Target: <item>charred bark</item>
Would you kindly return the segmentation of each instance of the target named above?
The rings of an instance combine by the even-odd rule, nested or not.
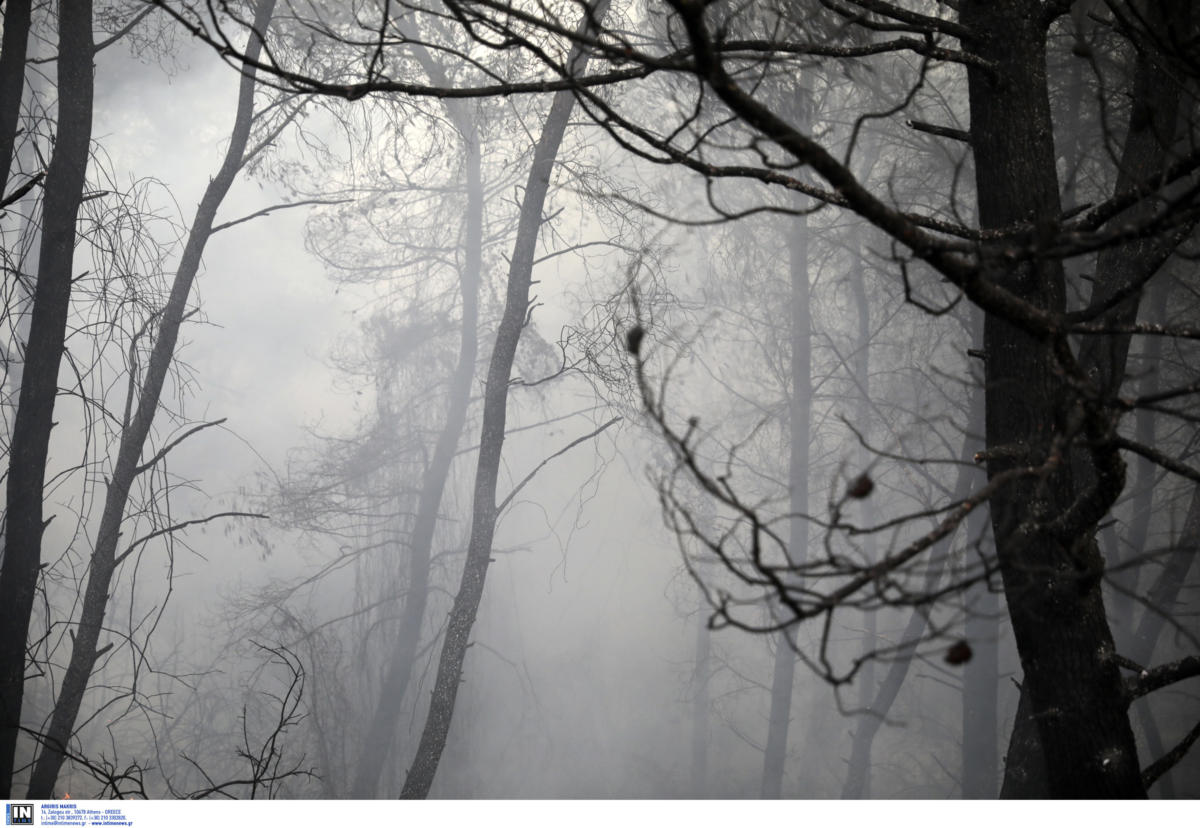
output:
[[[31,0],[8,0],[4,8],[3,36],[0,42],[0,198],[5,198],[14,153],[24,87],[24,73],[29,32],[31,23]]]
[[[1104,406],[1116,396],[1124,379],[1131,336],[1125,334],[1085,337],[1074,366],[1062,343],[1024,341],[1005,332],[1003,324],[989,318],[989,391],[995,390],[996,407],[989,401],[989,446],[1026,444],[1035,456],[1044,456],[1050,444],[1037,434],[1063,433],[1074,409],[1084,421],[1068,454],[1070,467],[1031,490],[1007,494],[993,503],[995,526],[1008,528],[1000,555],[1024,676],[1022,701],[1008,758],[1004,796],[1145,796],[1129,769],[1138,763],[1127,718],[1113,692],[1120,679],[1114,658],[1116,649],[1099,583],[1105,567],[1096,542],[1096,525],[1125,485],[1125,466],[1115,450],[1102,444],[1115,431],[1115,416]],[[1010,136],[981,134],[976,156],[982,226],[996,227],[1021,221],[1053,227],[1060,205],[1048,186],[1032,187],[1023,212],[1019,195],[1004,190],[998,165],[987,175],[982,148],[989,147],[998,159],[1023,150],[1025,157],[1009,180],[1054,182],[1046,155],[1035,86],[1044,86],[1044,63],[1028,52],[1045,38],[1029,25],[1022,27],[1026,70],[1015,59],[1003,67],[1016,73],[996,80],[990,97],[980,72],[972,73],[972,118],[996,116],[996,101],[1009,96]],[[1118,168],[1116,193],[1124,193],[1166,167],[1171,158],[1182,91],[1151,44],[1142,42],[1134,72],[1133,98],[1146,115],[1131,117]],[[1099,253],[1090,308],[1108,325],[1127,325],[1136,319],[1145,285],[1168,258],[1187,231],[1148,235]],[[1049,308],[1062,308],[1062,266],[1036,265],[1036,259],[1007,276],[1021,294]],[[1021,359],[1029,360],[1028,376],[1051,397],[1021,413],[1003,387],[1016,379]],[[1184,32],[1190,25],[1190,10],[1178,6],[1149,9],[1146,22]],[[1145,200],[1122,215],[1121,220],[1147,222],[1157,207]],[[1061,705],[1072,681],[1083,689],[1074,706],[1093,705],[1094,715]],[[1073,373],[1088,397],[1069,397],[1061,376]],[[1075,516],[1048,532],[1049,517],[1067,515],[1071,509]],[[977,31],[994,31],[995,22],[981,18]],[[1030,772],[1044,767],[1047,787]],[[1037,759],[1021,753],[1039,747],[1045,755]],[[1030,175],[1032,163],[1043,167],[1042,179]],[[1117,618],[1128,617],[1130,607],[1118,607]],[[1022,500],[1036,509],[1021,516]],[[1029,8],[1024,18],[1035,19],[1036,9]],[[1020,74],[1028,84],[1021,95]]]
[[[1122,696],[1121,681],[1100,588],[1103,565],[1094,537],[1095,525],[1124,485],[1124,466],[1115,450],[1107,451],[1086,503],[1079,503],[1070,463],[1055,461],[1063,435],[1086,428],[1095,443],[1107,436],[1100,415],[1069,395],[1061,377],[1072,369],[1065,342],[1050,336],[1034,336],[994,313],[985,320],[986,384],[986,437],[989,450],[988,472],[990,479],[1020,465],[1051,463],[1047,475],[1013,482],[991,498],[992,520],[997,554],[1032,714],[1044,753],[1049,796],[1060,798],[1144,797],[1135,744]],[[1045,69],[1046,18],[1041,4],[1030,0],[968,1],[961,5],[961,22],[975,33],[969,45],[991,68],[969,67],[968,74],[980,226],[998,230],[1022,223],[1053,228],[1061,215]],[[1065,276],[1061,260],[1034,256],[1012,259],[991,245],[982,249],[984,277],[1039,308],[1056,314],[1065,311]]]
[[[470,538],[460,586],[453,603],[445,633],[431,703],[416,754],[401,794],[402,798],[426,798],[432,785],[449,731],[470,635],[482,596],[491,554],[497,514],[496,497],[497,481],[505,433],[509,381],[516,350],[529,313],[530,291],[536,244],[543,219],[543,210],[555,161],[576,100],[573,91],[556,92],[534,152],[518,222],[517,235],[510,264],[504,310],[490,360],[485,390],[479,454],[476,470]],[[580,47],[574,46],[566,64],[572,71],[582,71],[588,61]],[[593,21],[603,19],[608,3],[602,1],[579,27],[586,32]]]
[[[139,462],[156,414],[192,288],[219,207],[244,162],[253,115],[255,72],[248,67],[242,74],[235,124],[223,164],[208,186],[194,218],[151,353],[147,371],[137,391],[137,404],[131,420],[123,423],[117,457],[108,486],[89,571],[80,618],[72,643],[71,655],[31,777],[28,796],[37,799],[51,798],[97,657],[108,647],[97,648],[108,606],[109,586],[122,557],[117,549],[129,493],[135,479],[152,465]],[[261,0],[256,11],[253,30],[265,33],[276,0]],[[262,44],[253,34],[247,53],[256,55]],[[87,32],[90,44],[90,21]]]
[[[44,528],[43,488],[71,291],[76,225],[88,163],[92,124],[93,79],[92,5],[90,0],[62,4],[59,17],[58,73],[58,131],[45,183],[39,265],[17,412],[13,429],[8,470],[4,558],[0,574],[0,628],[5,632],[0,638],[0,798],[10,798],[23,697],[27,638],[41,560],[41,545]]]

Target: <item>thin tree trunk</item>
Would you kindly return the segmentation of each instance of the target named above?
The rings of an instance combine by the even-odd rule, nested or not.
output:
[[[801,216],[790,225],[788,238],[790,309],[791,391],[789,399],[789,534],[788,557],[792,567],[802,566],[807,559],[808,525],[805,516],[808,512],[809,488],[808,483],[812,393],[812,324],[809,276],[807,217]],[[787,633],[782,631],[776,639],[767,740],[764,756],[761,794],[764,799],[780,798],[785,770],[796,656]]]
[[[31,22],[31,10],[32,0],[7,0],[4,9],[3,35],[0,41],[0,198],[5,197],[13,159],[24,87],[24,75],[28,38]]]
[[[850,279],[858,321],[858,330],[853,357],[853,376],[859,397],[855,419],[855,424],[859,434],[865,441],[870,436],[872,404],[870,390],[871,309],[867,289],[863,251],[860,247]],[[859,709],[871,711],[877,689],[876,662],[872,657],[863,665],[858,677]],[[863,611],[863,655],[868,656],[878,648],[877,613],[873,608]],[[859,798],[871,798],[871,765],[868,759],[861,770],[862,778],[859,788]],[[867,561],[873,563],[879,559],[875,535],[870,533],[863,538],[863,550]],[[874,500],[867,498],[861,501],[861,523],[868,526],[875,524]],[[860,469],[866,469],[870,459],[869,453],[865,447],[859,447]],[[872,154],[871,167],[878,153],[876,149]],[[866,179],[866,174],[860,174],[860,179]]]
[[[696,639],[696,660],[693,682],[695,687],[692,700],[692,732],[690,778],[691,795],[699,799],[711,797],[708,786],[710,680],[711,676],[711,631],[708,624],[707,607],[702,600],[697,616],[698,620]]]
[[[761,795],[763,799],[777,799],[781,796],[783,775],[785,771],[787,743],[790,726],[791,702],[794,680],[796,655],[785,632],[776,636],[771,692],[771,701],[768,720],[768,735],[764,756]]]
[[[460,352],[452,379],[446,418],[429,465],[424,476],[410,543],[410,578],[399,635],[390,656],[380,697],[359,754],[351,796],[356,799],[376,797],[381,773],[395,736],[403,702],[416,658],[427,601],[430,560],[440,504],[468,412],[478,350],[478,298],[482,266],[484,194],[482,181],[480,139],[467,107],[456,104],[451,114],[464,141],[467,196],[465,255],[460,274],[462,309]]]
[[[5,278],[12,278],[13,295],[7,310],[8,317],[14,320],[10,349],[5,355],[4,396],[6,400],[18,400],[24,370],[25,348],[28,341],[31,317],[30,313],[36,281],[28,278],[27,274],[36,273],[39,266],[39,229],[35,205],[36,199],[29,193],[20,200],[19,213],[21,217],[22,227],[18,235],[16,248],[6,251],[11,264],[5,270]],[[7,410],[0,418],[6,426],[11,426]],[[11,414],[15,415],[15,405]]]
[[[414,761],[401,794],[403,798],[426,798],[432,785],[449,731],[469,639],[482,595],[491,554],[496,520],[496,487],[505,433],[508,388],[513,360],[529,311],[529,299],[535,251],[548,189],[556,158],[575,103],[574,93],[563,91],[555,94],[534,153],[522,204],[510,267],[504,310],[491,357],[484,396],[484,407],[475,483],[471,531],[463,573],[446,628],[432,699]],[[591,20],[601,20],[607,11],[608,0],[602,0],[580,25],[580,34],[589,30]],[[578,46],[574,46],[566,64],[574,71],[582,71],[587,62]]]
[[[51,798],[64,757],[64,751],[72,735],[83,697],[98,658],[109,647],[97,648],[107,609],[109,589],[113,575],[123,555],[117,554],[121,526],[132,482],[152,464],[138,464],[158,407],[193,283],[220,204],[243,164],[253,115],[255,80],[253,69],[247,67],[242,74],[235,122],[223,165],[209,184],[197,210],[152,349],[146,373],[140,387],[133,419],[123,424],[118,454],[106,492],[105,503],[92,556],[79,624],[72,643],[71,656],[31,778],[28,796],[39,799]],[[254,19],[254,32],[265,32],[276,0],[260,0]],[[254,60],[261,45],[253,34],[246,52]],[[136,376],[130,375],[130,384],[136,383]]]
[[[89,156],[93,101],[91,0],[63,3],[59,15],[58,82],[59,105],[57,137],[47,173],[44,194],[41,251],[19,400],[12,436],[7,483],[6,528],[3,564],[0,568],[0,628],[5,632],[0,638],[0,798],[10,798],[23,697],[27,637],[40,566],[43,520],[43,486],[70,298],[77,219]]]

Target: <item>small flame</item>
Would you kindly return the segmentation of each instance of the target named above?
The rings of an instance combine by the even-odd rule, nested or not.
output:
[[[72,798],[69,793],[64,793],[63,797],[61,798],[66,799],[70,799]]]

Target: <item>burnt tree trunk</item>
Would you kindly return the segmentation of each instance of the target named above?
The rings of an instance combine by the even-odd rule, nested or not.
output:
[[[203,251],[211,235],[217,211],[244,162],[253,115],[255,72],[249,67],[242,74],[234,128],[222,167],[208,185],[194,218],[150,356],[149,364],[136,395],[137,403],[132,419],[122,423],[121,438],[91,559],[80,619],[72,642],[71,655],[29,784],[29,798],[51,799],[68,742],[74,731],[83,697],[99,656],[109,647],[97,647],[107,611],[111,580],[124,554],[117,553],[128,495],[136,478],[154,464],[153,460],[143,465],[140,461],[159,404],[194,281],[200,266]],[[276,0],[260,0],[253,25],[256,32],[265,32]],[[261,45],[253,34],[246,54],[256,57]],[[131,388],[137,384],[137,377],[130,375]]]
[[[1101,593],[1103,562],[1094,538],[1095,525],[1124,485],[1124,466],[1115,450],[1107,451],[1085,502],[1076,503],[1077,489],[1069,462],[1055,462],[1056,440],[1075,418],[1086,420],[1094,442],[1106,437],[1097,413],[1069,397],[1063,382],[1067,345],[1053,337],[1036,337],[994,314],[985,320],[988,471],[990,478],[1019,466],[1052,465],[1047,474],[1014,482],[991,498],[991,512],[997,554],[1032,716],[1045,759],[1048,795],[1058,798],[1144,797],[1137,754]],[[1052,228],[1061,215],[1045,69],[1046,14],[1041,3],[1030,0],[965,0],[960,20],[975,33],[969,47],[992,66],[968,68],[972,145],[974,150],[980,226],[997,230],[1025,223]],[[1065,310],[1065,276],[1062,261],[1052,258],[1007,259],[1000,247],[983,248],[984,276],[1032,304],[1054,313]]]
[[[63,3],[59,13],[57,137],[45,181],[40,257],[19,399],[12,435],[8,470],[4,556],[0,574],[0,681],[0,798],[10,798],[23,697],[27,637],[41,560],[41,544],[44,527],[43,488],[70,299],[77,219],[88,164],[92,123],[93,79],[92,9],[90,0]]]
[[[448,619],[430,706],[415,757],[400,797],[425,799],[432,785],[449,731],[469,640],[482,595],[491,555],[497,513],[496,498],[497,481],[505,434],[508,388],[515,353],[530,310],[529,303],[536,244],[543,219],[543,209],[557,155],[576,100],[571,91],[556,92],[535,149],[519,217],[517,235],[510,264],[504,310],[490,360],[484,395],[484,406],[475,482],[470,537],[461,581]],[[574,46],[566,64],[574,72],[584,71],[587,61],[579,46]],[[609,4],[603,0],[580,25],[581,33],[587,31],[592,20],[602,20]]]
[[[1096,541],[1096,526],[1125,486],[1125,466],[1114,448],[1104,445],[1115,431],[1115,418],[1105,406],[1121,389],[1130,343],[1130,335],[1085,337],[1076,362],[1061,337],[1037,341],[990,317],[986,339],[989,392],[988,446],[1015,456],[988,462],[991,474],[1020,462],[1043,462],[1055,433],[1061,434],[1073,418],[1087,440],[1070,449],[1061,470],[1048,478],[1012,488],[993,501],[993,521],[1010,613],[1025,676],[1002,796],[1144,796],[1115,658],[1116,649],[1099,583],[1106,567]],[[1053,228],[1060,215],[1045,94],[1044,40],[1046,22],[1034,3],[964,5],[964,21],[986,35],[973,44],[984,58],[998,58],[996,77],[971,70],[972,127],[982,227],[997,228],[1023,222]],[[1145,117],[1131,117],[1118,165],[1117,194],[1133,188],[1169,163],[1182,90],[1150,43],[1143,43],[1134,68],[1132,96]],[[1145,281],[1157,272],[1193,224],[1175,232],[1139,238],[1101,251],[1097,260],[1091,305],[1108,309],[1098,318],[1106,324],[1125,325],[1136,319]],[[1036,258],[1019,266],[992,264],[993,277],[1045,308],[1062,310],[1065,286],[1062,264]],[[1191,28],[1193,14],[1183,5],[1150,6],[1144,22],[1182,32]],[[1117,220],[1146,220],[1157,207],[1144,200]],[[1088,396],[1068,396],[1064,374],[1090,387]]]
[[[4,197],[13,159],[24,87],[24,73],[29,32],[31,23],[31,0],[8,0],[4,8],[3,35],[0,44],[0,198]]]
[[[424,474],[409,546],[409,584],[399,633],[389,659],[380,696],[359,754],[351,795],[355,799],[373,798],[377,793],[381,773],[397,731],[397,726],[416,658],[428,598],[430,562],[439,509],[452,464],[467,417],[478,352],[478,298],[482,267],[484,193],[482,180],[480,139],[468,107],[455,101],[449,112],[464,142],[467,197],[464,256],[460,271],[462,306],[460,352],[452,378],[445,419],[430,462]]]

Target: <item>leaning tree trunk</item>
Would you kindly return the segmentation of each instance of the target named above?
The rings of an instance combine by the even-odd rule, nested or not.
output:
[[[467,197],[464,259],[460,272],[462,303],[460,355],[452,378],[445,420],[423,480],[410,543],[410,578],[399,634],[389,659],[379,700],[360,751],[351,795],[355,800],[376,797],[381,772],[393,741],[418,648],[428,596],[428,582],[432,547],[441,501],[468,412],[478,350],[478,297],[482,266],[484,196],[482,180],[480,138],[465,105],[456,103],[450,113],[464,141]]]
[[[1104,465],[1082,509],[1072,509],[1078,489],[1067,462],[1042,477],[1014,482],[991,498],[991,508],[996,550],[1031,709],[1044,755],[1049,795],[1056,797],[1144,797],[1134,738],[1125,707],[1121,680],[1101,593],[1102,560],[1094,539],[1095,525],[1123,487],[1125,469],[1115,449],[1103,452]],[[1042,4],[1033,0],[963,0],[960,20],[976,34],[969,47],[991,66],[968,68],[972,146],[974,150],[980,226],[991,231],[1029,222],[1035,227],[1054,226],[1061,214],[1045,68],[1046,18]],[[1045,464],[1051,457],[1052,441],[1070,411],[1078,412],[1081,404],[1069,397],[1062,380],[1067,344],[1033,336],[994,314],[985,321],[988,471],[991,478],[1017,467]],[[1011,262],[1000,249],[990,246],[983,249],[984,275],[1028,302],[1052,312],[1064,311],[1065,277],[1061,261],[1050,258]],[[1083,411],[1093,442],[1107,436],[1099,412]]]
[[[93,83],[92,68],[92,12],[90,0],[62,3],[59,16],[57,136],[45,183],[40,257],[19,399],[11,440],[7,482],[6,527],[3,563],[0,574],[0,681],[0,798],[10,798],[23,697],[27,637],[41,560],[41,541],[44,528],[43,487],[70,299],[77,220],[88,162],[92,120]]]
[[[51,798],[67,745],[73,733],[83,697],[98,658],[108,647],[97,648],[103,627],[112,577],[124,554],[117,554],[125,508],[133,482],[156,461],[139,462],[157,410],[194,280],[198,272],[204,248],[211,235],[216,212],[243,164],[253,115],[255,76],[252,67],[243,70],[235,122],[226,155],[219,172],[209,183],[197,212],[165,307],[131,421],[124,422],[117,457],[108,486],[89,571],[78,628],[73,637],[71,656],[31,778],[28,796],[40,799]],[[254,18],[254,32],[265,32],[276,0],[261,0]],[[253,33],[246,51],[251,60],[256,58],[261,45]],[[130,385],[137,381],[131,374]]]
[[[497,514],[496,495],[498,474],[505,434],[509,382],[516,349],[527,318],[536,244],[543,217],[543,210],[556,158],[576,100],[572,91],[562,91],[555,94],[535,150],[522,204],[509,272],[505,305],[492,353],[486,383],[480,445],[475,481],[471,530],[461,582],[448,619],[431,701],[418,749],[401,794],[402,798],[425,798],[431,788],[449,732],[470,634],[477,614],[490,561]],[[608,0],[602,0],[580,25],[581,34],[587,31],[593,20],[602,20],[608,8]],[[579,46],[574,46],[566,64],[574,71],[582,71],[588,63]]]

